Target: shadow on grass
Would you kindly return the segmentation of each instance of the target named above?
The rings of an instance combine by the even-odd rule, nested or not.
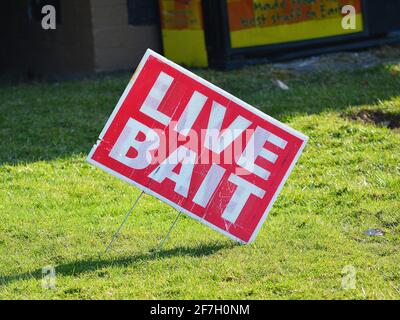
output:
[[[153,260],[171,258],[169,257],[185,256],[198,258],[214,254],[216,252],[222,249],[232,248],[240,244],[229,241],[224,243],[220,242],[192,247],[182,247],[184,246],[153,252],[141,253],[130,256],[117,257],[105,259],[105,256],[61,264],[60,264],[55,267],[57,276],[78,276],[82,274],[93,272],[108,267],[122,267]],[[39,280],[43,278],[42,269],[38,269],[30,272],[5,276],[0,276],[0,285],[7,285],[13,282],[34,279]]]
[[[2,144],[0,151],[0,164],[14,164],[71,157],[77,155],[87,155],[122,93],[129,79],[129,74],[97,79],[65,82],[57,84],[37,84],[13,86],[0,88],[0,140]],[[290,90],[285,91],[278,88],[271,81],[271,74],[265,74],[262,68],[247,68],[230,72],[202,71],[201,75],[242,99],[256,106],[268,114],[284,122],[296,115],[318,114],[326,110],[342,111],[351,106],[375,104],[380,100],[384,101],[399,95],[400,76],[393,76],[385,66],[349,72],[326,72],[318,74],[303,74],[281,79],[288,83]]]

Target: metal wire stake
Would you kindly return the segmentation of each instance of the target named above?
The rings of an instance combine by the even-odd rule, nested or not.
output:
[[[159,251],[162,247],[165,242],[169,236],[173,228],[177,222],[179,218],[182,213],[180,210],[174,221],[170,227],[168,232],[159,245],[156,250],[157,251]]]
[[[123,221],[117,230],[114,234],[110,242],[106,248],[104,252],[101,256],[105,254],[110,248],[115,239],[118,235],[123,226],[133,211],[139,200],[144,193],[144,191],[142,191],[136,199],[134,203],[127,213],[126,213],[125,217]]]

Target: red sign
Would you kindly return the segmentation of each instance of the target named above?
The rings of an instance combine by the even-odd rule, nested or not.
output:
[[[152,51],[148,50],[101,133],[98,142],[87,157],[89,162],[143,190],[218,231],[238,241],[246,243],[254,240],[272,205],[307,141],[307,137],[263,113],[235,97]]]

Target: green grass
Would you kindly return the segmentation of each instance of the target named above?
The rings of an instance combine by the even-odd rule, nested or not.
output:
[[[86,163],[85,159],[129,79],[128,74],[54,84],[24,84],[0,88],[0,299],[115,299],[119,298],[140,299],[203,298],[232,299],[400,299],[400,283],[400,133],[385,127],[347,119],[345,115],[367,109],[400,114],[400,67],[387,65],[365,70],[306,74],[279,71],[268,66],[257,66],[229,72],[197,70],[197,73],[260,109],[308,135],[310,141],[277,200],[255,243],[242,247],[186,216],[180,220],[161,252],[157,254],[151,252],[166,233],[176,214],[173,209],[152,197],[145,195],[114,245],[119,251],[99,257],[139,190]],[[56,290],[42,289],[42,266],[56,266]],[[357,272],[356,289],[342,290],[342,268],[353,265]],[[362,233],[369,228],[380,228],[386,232],[383,237],[368,237]],[[271,82],[271,78],[278,78],[289,84],[290,91],[282,91]]]

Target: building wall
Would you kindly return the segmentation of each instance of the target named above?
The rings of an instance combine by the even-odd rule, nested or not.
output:
[[[59,14],[61,23],[58,22],[55,30],[44,30],[41,26],[41,19],[30,19],[28,14],[29,10],[29,0],[6,0],[8,11],[4,12],[4,18],[11,21],[11,27],[7,28],[8,35],[7,48],[2,54],[5,58],[1,63],[6,69],[23,77],[34,78],[83,74],[93,70],[94,62],[93,39],[92,35],[90,11],[90,0],[60,0]]]
[[[35,61],[42,61],[42,67],[47,74],[52,73],[75,74],[91,72],[93,69],[94,54],[93,49],[93,38],[91,26],[90,11],[90,0],[66,0],[60,1],[61,19],[61,24],[57,25],[57,30],[45,30],[41,29],[40,24],[34,30],[33,38],[37,39],[39,48],[38,55],[48,54],[44,61],[42,56],[38,56],[34,57]]]
[[[59,19],[55,30],[44,30],[41,26],[42,13],[38,19],[29,18],[30,0],[3,0],[2,6],[4,10],[0,10],[0,35],[2,42],[0,49],[0,76],[6,73],[13,74],[20,78],[36,79],[45,78],[55,79],[82,75],[97,72],[134,69],[147,48],[151,48],[158,52],[161,48],[161,43],[159,26],[155,24],[150,26],[133,26],[128,23],[128,7],[127,0],[58,0],[59,6]],[[42,0],[43,5],[57,0]]]
[[[14,49],[13,40],[17,35],[17,20],[13,18],[12,12],[15,6],[16,5],[9,0],[2,3],[2,10],[0,10],[0,37],[1,41],[0,50],[0,75],[10,71],[12,68],[12,66],[16,64],[16,50]]]
[[[92,27],[94,44],[94,70],[97,72],[116,70],[125,70],[134,69],[147,48],[160,52],[161,48],[160,30],[158,25],[144,26],[133,26],[128,23],[128,17],[127,0],[91,0],[91,6]]]

